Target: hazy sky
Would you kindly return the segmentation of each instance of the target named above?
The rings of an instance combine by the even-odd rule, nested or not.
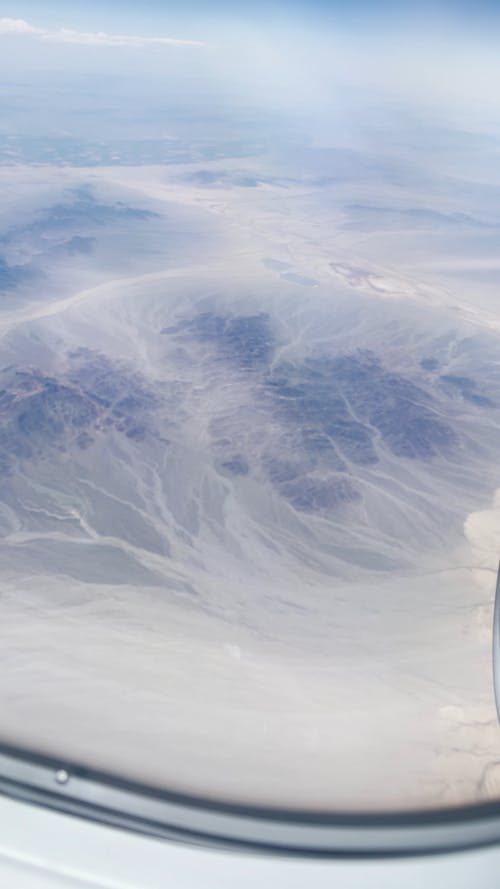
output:
[[[208,76],[225,84],[240,85],[259,101],[299,105],[303,102],[323,106],[335,85],[351,85],[368,89],[381,89],[415,103],[449,103],[476,109],[497,107],[497,85],[500,73],[497,52],[500,10],[498,2],[409,3],[327,0],[280,2],[229,3],[224,0],[209,4],[195,0],[181,3],[147,2],[68,3],[19,1],[0,3],[1,68],[7,72],[55,70],[65,66],[70,70],[108,70],[138,73],[157,70],[177,74],[187,71],[194,83],[198,74],[201,87]]]

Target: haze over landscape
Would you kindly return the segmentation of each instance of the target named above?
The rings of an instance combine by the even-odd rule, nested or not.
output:
[[[314,810],[355,811],[432,808],[497,799],[500,793],[500,732],[495,711],[491,659],[493,603],[500,544],[500,263],[500,142],[490,25],[496,17],[469,33],[469,78],[459,76],[468,16],[449,24],[445,7],[428,36],[424,20],[375,27],[317,3],[282,20],[283,10],[231,18],[224,10],[180,19],[150,3],[142,14],[112,3],[105,14],[91,3],[65,13],[48,3],[45,20],[32,3],[18,3],[0,19],[2,118],[0,124],[0,594],[3,669],[0,684],[0,741],[49,753],[161,787],[233,802]]]

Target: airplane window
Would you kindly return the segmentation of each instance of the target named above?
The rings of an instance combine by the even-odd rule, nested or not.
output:
[[[474,18],[466,5],[421,7],[311,2],[236,4],[36,3],[5,3],[0,21],[0,490],[1,745],[155,789],[223,804],[319,814],[433,813],[498,802],[500,795],[500,729],[495,705],[494,662],[500,664],[494,605],[500,541],[500,324],[499,301],[500,162],[498,11],[481,3]]]

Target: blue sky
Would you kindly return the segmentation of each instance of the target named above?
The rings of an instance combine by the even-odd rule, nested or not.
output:
[[[255,0],[242,2],[195,0],[106,0],[76,0],[70,3],[59,0],[15,0],[0,0],[0,17],[23,19],[36,26],[150,36],[157,35],[224,43],[249,41],[263,37],[281,40],[284,35],[300,31],[305,39],[335,37],[360,38],[383,41],[440,39],[445,45],[454,40],[479,41],[491,46],[498,40],[500,27],[500,0],[384,0]]]
[[[312,26],[342,26],[351,28],[398,27],[416,20],[421,22],[443,20],[450,26],[484,27],[500,20],[500,4],[495,0],[422,0],[416,3],[411,0],[255,0],[251,2],[231,2],[227,0],[187,0],[172,2],[167,0],[108,0],[105,4],[99,0],[67,3],[56,0],[41,3],[30,0],[0,2],[0,15],[18,18],[29,18],[42,23],[91,28],[133,28],[139,25],[153,32],[156,28],[181,25],[199,31],[220,22],[251,22],[264,26],[270,21],[290,22],[295,20],[308,23]]]

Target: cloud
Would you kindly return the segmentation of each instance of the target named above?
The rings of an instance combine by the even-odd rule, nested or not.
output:
[[[84,32],[66,28],[48,29],[34,26],[22,19],[0,18],[0,36],[11,35],[17,35],[33,37],[46,41],[93,46],[107,46],[146,47],[155,45],[164,46],[193,47],[201,47],[206,46],[204,42],[166,37],[148,37],[133,35],[110,34],[105,32]]]
[[[0,35],[9,34],[38,34],[43,33],[43,30],[35,27],[31,25],[27,22],[21,19],[5,18],[0,18]]]

